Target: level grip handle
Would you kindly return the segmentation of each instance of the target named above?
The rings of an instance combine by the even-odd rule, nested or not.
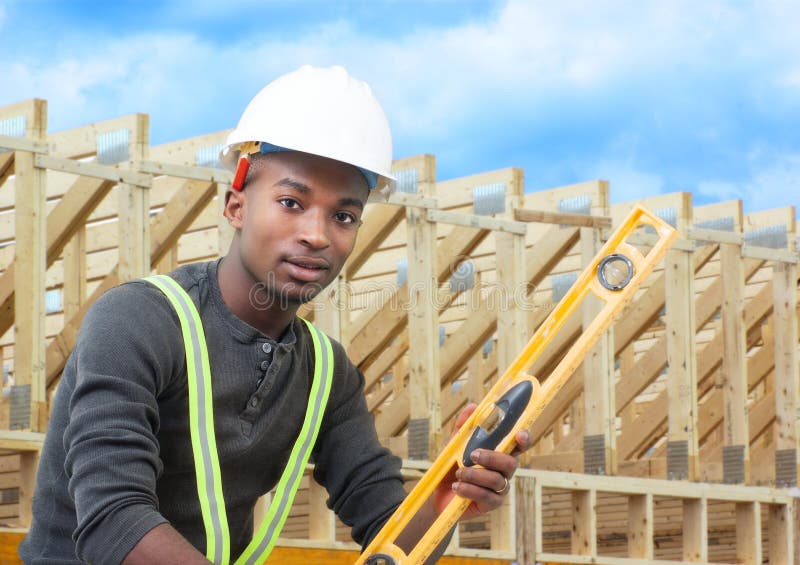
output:
[[[490,434],[480,426],[476,428],[467,443],[462,460],[464,466],[471,466],[475,464],[470,458],[470,454],[476,449],[480,448],[494,450],[503,438],[508,435],[524,412],[531,398],[533,390],[533,385],[531,381],[525,380],[510,388],[494,405],[505,413],[501,419]]]

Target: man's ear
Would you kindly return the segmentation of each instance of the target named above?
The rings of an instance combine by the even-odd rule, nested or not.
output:
[[[225,195],[225,204],[223,210],[223,215],[227,218],[229,223],[233,228],[237,229],[241,228],[243,220],[243,209],[245,204],[246,198],[243,191],[236,191],[228,188]]]

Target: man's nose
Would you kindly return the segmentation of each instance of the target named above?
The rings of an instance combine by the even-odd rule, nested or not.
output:
[[[301,242],[311,248],[318,249],[324,249],[330,245],[330,240],[327,234],[326,215],[320,210],[308,210],[303,216],[299,238]]]

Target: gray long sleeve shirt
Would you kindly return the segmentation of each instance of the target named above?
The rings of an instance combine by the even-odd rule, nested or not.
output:
[[[107,292],[89,309],[56,394],[38,471],[31,530],[19,548],[25,564],[119,563],[150,529],[167,521],[203,553],[205,537],[197,492],[188,420],[188,394],[185,355],[178,318],[164,294],[148,283],[134,280]],[[211,366],[215,427],[230,534],[232,559],[242,552],[252,536],[254,503],[277,484],[302,425],[313,375],[313,350],[307,328],[297,319],[277,343],[233,315],[223,302],[217,280],[217,262],[188,265],[172,274],[197,305],[204,327]],[[328,489],[328,503],[345,524],[351,525],[353,538],[364,545],[374,535],[404,497],[399,461],[379,444],[363,395],[364,378],[347,358],[342,346],[333,341],[335,362],[334,383],[313,455],[315,479]]]

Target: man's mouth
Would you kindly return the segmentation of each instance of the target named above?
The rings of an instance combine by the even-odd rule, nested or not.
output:
[[[330,268],[329,263],[324,259],[312,257],[293,257],[285,260],[289,273],[292,278],[306,282],[318,282]]]

